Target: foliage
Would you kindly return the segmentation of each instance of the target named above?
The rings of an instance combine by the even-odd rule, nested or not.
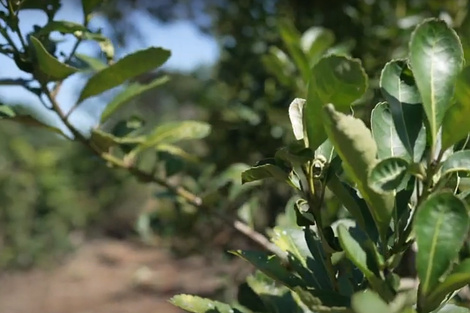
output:
[[[296,99],[291,103],[290,116],[298,146],[296,150],[287,148],[290,154],[273,157],[242,173],[244,183],[270,178],[286,182],[302,197],[291,210],[295,210],[296,226],[274,228],[271,239],[281,252],[270,253],[249,251],[233,251],[261,271],[247,280],[250,292],[241,294],[240,305],[229,307],[207,300],[185,296],[174,296],[173,303],[191,312],[211,312],[211,308],[231,312],[437,312],[469,311],[449,304],[456,291],[468,284],[467,259],[461,254],[470,226],[466,188],[459,182],[469,174],[466,145],[467,131],[456,136],[442,123],[447,118],[454,118],[453,108],[465,106],[464,96],[457,93],[466,91],[462,44],[454,30],[440,19],[426,19],[415,28],[410,38],[409,59],[389,61],[382,72],[381,90],[386,102],[378,103],[371,118],[372,131],[352,113],[352,103],[364,93],[367,80],[359,61],[340,55],[323,56],[312,68],[307,100]],[[402,257],[417,244],[416,262],[418,289],[401,287],[402,278],[397,273]],[[334,194],[347,212],[347,218],[325,223],[322,214],[326,206],[324,196],[328,191]],[[316,128],[324,131],[308,132],[313,123],[322,123]],[[304,149],[314,151],[314,157],[305,157]],[[414,106],[413,110],[404,111],[405,107]],[[448,144],[441,145],[443,137]],[[311,113],[321,114],[321,119]]]

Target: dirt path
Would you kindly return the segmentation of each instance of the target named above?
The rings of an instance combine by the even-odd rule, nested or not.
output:
[[[0,313],[145,313],[175,313],[180,311],[168,303],[168,298],[177,293],[193,293],[208,296],[224,283],[223,274],[230,271],[230,265],[218,266],[216,270],[200,257],[194,257],[182,260],[174,260],[166,251],[153,248],[144,248],[130,242],[102,240],[85,244],[62,265],[52,271],[38,270],[20,273],[2,274],[0,278]]]

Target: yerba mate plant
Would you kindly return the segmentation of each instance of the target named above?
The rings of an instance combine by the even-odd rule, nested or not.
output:
[[[364,122],[354,116],[353,104],[367,90],[368,78],[359,60],[333,54],[322,57],[312,68],[306,99],[296,99],[290,104],[289,115],[296,141],[278,150],[273,158],[264,160],[243,173],[242,180],[246,183],[268,178],[274,178],[286,182],[300,195],[292,209],[295,214],[298,227],[275,227],[270,240],[281,250],[275,254],[258,251],[231,251],[259,269],[240,288],[238,303],[234,306],[189,295],[175,296],[171,302],[190,312],[355,312],[359,313],[386,312],[470,312],[469,309],[452,304],[455,293],[470,282],[470,255],[467,248],[469,226],[470,152],[467,148],[470,125],[470,67],[465,67],[462,46],[458,36],[444,21],[429,18],[417,26],[409,40],[409,58],[389,61],[382,70],[380,84],[384,102],[378,103],[372,111],[369,129]],[[323,220],[327,197],[341,201],[344,218],[329,223]],[[400,269],[410,260],[417,277],[405,277]],[[403,258],[408,254],[415,258]]]

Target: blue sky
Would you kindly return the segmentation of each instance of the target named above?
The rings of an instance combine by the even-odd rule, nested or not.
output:
[[[136,40],[131,40],[128,46],[124,47],[115,45],[116,55],[120,57],[131,52],[151,46],[161,47],[171,50],[172,54],[170,58],[163,67],[168,69],[187,72],[201,65],[209,65],[214,63],[218,57],[219,52],[217,44],[212,37],[201,33],[189,22],[183,21],[167,24],[159,23],[143,12],[131,12],[130,20],[135,21],[137,27],[141,32],[144,41]],[[5,103],[18,103],[27,104],[39,108],[41,112],[48,113],[42,106],[37,98],[20,87],[0,86],[0,99]],[[80,124],[85,128],[92,126],[96,123],[99,114],[106,104],[98,98],[94,98],[84,103],[82,109],[75,112],[72,116],[72,121]],[[65,111],[71,107],[75,101],[79,88],[85,84],[84,80],[79,77],[72,76],[66,80],[57,98]],[[45,15],[37,11],[27,10],[20,13],[20,26],[24,33],[31,31],[34,25],[44,25],[46,21]],[[15,78],[28,77],[18,69],[13,61],[0,54],[0,79],[7,78]],[[63,1],[63,6],[56,16],[56,20],[64,20],[78,22],[82,21],[83,15],[78,13],[77,8],[72,1]],[[90,23],[91,29],[102,28],[104,35],[110,35],[110,28],[103,17],[95,16]],[[93,42],[87,42],[78,49],[80,53],[89,54],[97,50],[97,44]],[[62,44],[61,48],[65,51],[70,51],[74,40],[69,40]],[[1,37],[0,42],[4,42]]]

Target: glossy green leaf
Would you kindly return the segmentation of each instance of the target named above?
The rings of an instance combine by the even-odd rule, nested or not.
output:
[[[449,156],[442,164],[441,170],[442,176],[450,173],[459,172],[465,172],[470,173],[470,150],[465,150],[461,151],[458,151]]]
[[[351,305],[355,313],[393,313],[392,309],[390,308],[384,300],[382,300],[378,294],[370,290],[364,290],[366,291],[361,291],[353,295],[351,302]]]
[[[49,81],[53,81],[62,80],[75,73],[79,70],[78,69],[65,64],[61,62],[53,56],[47,51],[39,40],[32,36],[30,36],[31,43],[34,48],[37,61],[37,65],[40,72],[40,76],[42,80]]]
[[[398,157],[393,157],[386,159],[382,160],[374,166],[369,175],[369,184],[371,188],[378,192],[384,192],[396,190],[399,186],[404,184],[407,177],[407,171],[409,164],[406,160]]]
[[[297,98],[295,98],[291,103],[289,107],[289,116],[291,123],[294,135],[297,140],[301,140],[304,138],[303,113],[304,105],[306,101],[305,99]]]
[[[376,105],[376,107],[372,110],[371,119],[371,128],[373,136],[377,146],[378,159],[386,159],[392,157],[402,157],[408,160],[412,159],[411,155],[400,139],[395,127],[389,107],[387,103],[383,102]]]
[[[312,71],[309,83],[307,101],[304,110],[305,130],[308,140],[308,147],[314,150],[324,142],[327,138],[323,125],[322,112],[323,106],[329,103],[333,103],[338,111],[345,112],[349,110],[352,103],[363,95],[368,85],[368,78],[359,60],[350,58],[345,56],[331,55],[321,59],[314,67]]]
[[[258,166],[252,167],[248,169],[242,173],[242,184],[246,183],[269,178],[274,178],[279,180],[284,181],[288,179],[289,174],[286,170],[275,164],[263,164]]]
[[[425,302],[427,304],[426,307],[431,311],[438,307],[447,296],[451,293],[462,288],[468,284],[470,284],[470,259],[466,259],[456,266],[443,282],[438,284],[430,293]]]
[[[267,254],[263,252],[255,251],[248,251],[238,250],[236,251],[230,251],[231,253],[240,257],[252,264],[259,270],[269,277],[284,284],[286,286],[291,289],[298,286],[304,286],[304,284],[300,278],[287,270],[287,269],[283,267],[280,261],[276,256]]]
[[[66,137],[60,129],[56,127],[49,125],[45,122],[35,117],[30,114],[24,114],[20,112],[14,107],[9,106],[0,104],[0,120],[4,119],[13,121],[29,126],[35,127],[42,128],[47,130],[61,135],[62,136]]]
[[[432,195],[418,207],[415,219],[414,229],[418,248],[416,264],[420,281],[420,288],[421,294],[425,296],[432,292],[439,283],[439,279],[449,268],[452,262],[456,257],[466,237],[469,226],[469,219],[465,205],[461,200],[451,193],[447,192]]]
[[[422,146],[420,153],[417,157],[419,159],[424,149],[425,141],[424,136],[418,140],[418,136],[422,128],[423,110],[421,104],[421,98],[412,73],[407,64],[407,60],[393,60],[385,65],[382,71],[380,79],[380,86],[382,94],[389,105],[389,112],[383,112],[387,115],[391,115],[396,133],[410,157],[414,155],[417,147]],[[389,155],[392,156],[405,156],[402,154],[398,155]]]
[[[394,204],[392,193],[379,194],[368,185],[368,176],[373,167],[377,162],[376,156],[377,152],[377,147],[370,131],[361,120],[335,111],[333,105],[327,105],[323,111],[323,115],[326,131],[338,154],[341,158],[343,167],[347,175],[357,184],[357,188],[366,202],[377,226],[383,240],[385,238],[391,218]]]
[[[240,311],[233,307],[227,304],[221,302],[195,296],[191,295],[182,294],[174,296],[169,300],[174,305],[189,312],[198,313],[211,313],[215,312],[220,313],[241,313]]]
[[[112,65],[98,72],[90,78],[81,92],[78,102],[79,103],[88,98],[102,93],[123,83],[128,80],[150,71],[161,66],[170,56],[170,51],[160,48],[151,47],[145,50],[141,50],[126,56]]]
[[[410,52],[409,59],[416,83],[420,93],[425,113],[429,123],[432,142],[435,144],[438,131],[442,123],[446,110],[450,106],[454,91],[454,87],[455,79],[462,68],[463,60],[463,53],[462,46],[456,32],[447,25],[445,21],[434,19],[427,19],[416,27],[411,37],[410,44]]]
[[[155,88],[165,83],[169,80],[168,76],[163,76],[156,79],[147,84],[134,83],[130,85],[126,88],[120,93],[112,100],[108,104],[101,115],[101,123],[104,123],[114,113],[120,108],[131,100],[154,88]]]
[[[466,66],[457,79],[455,90],[455,97],[457,102],[450,107],[445,114],[442,127],[442,149],[446,149],[466,137],[470,131],[470,66]]]
[[[353,238],[348,229],[344,225],[340,224],[337,229],[339,239],[341,246],[345,252],[349,260],[360,269],[367,279],[373,278],[374,274],[368,265],[368,257],[366,252],[360,244]]]

